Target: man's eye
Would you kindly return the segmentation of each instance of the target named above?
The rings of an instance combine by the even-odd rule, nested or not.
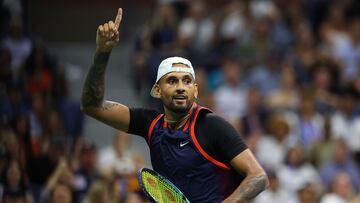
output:
[[[192,81],[189,79],[185,79],[184,82],[186,84],[190,84]]]
[[[172,79],[167,82],[170,84],[175,84],[175,80],[172,80]]]

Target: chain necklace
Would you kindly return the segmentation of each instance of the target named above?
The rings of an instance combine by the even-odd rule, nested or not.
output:
[[[178,129],[183,126],[186,122],[190,115],[189,112],[187,115],[182,118],[180,119],[182,120],[170,120],[166,118],[166,117],[165,115],[164,119],[168,124],[169,122],[169,125],[177,129]]]

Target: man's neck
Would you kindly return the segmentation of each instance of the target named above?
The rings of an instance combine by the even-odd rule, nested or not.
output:
[[[190,112],[192,108],[188,111],[184,113],[179,113],[173,112],[165,107],[165,120],[171,128],[179,128],[183,126],[186,122],[189,116],[190,116]]]

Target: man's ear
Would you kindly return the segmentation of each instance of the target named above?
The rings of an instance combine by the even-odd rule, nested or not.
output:
[[[154,93],[155,98],[156,98],[160,99],[161,95],[161,89],[159,84],[155,84],[154,89],[155,90]]]
[[[194,96],[196,100],[198,96],[198,86],[195,82],[194,86],[195,84],[195,89]]]

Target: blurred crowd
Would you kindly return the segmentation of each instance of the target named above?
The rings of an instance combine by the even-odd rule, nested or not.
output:
[[[133,65],[134,85],[139,96],[151,106],[161,107],[159,102],[148,97],[149,91],[156,77],[157,67],[161,60],[168,56],[177,55],[189,58],[196,70],[196,80],[199,85],[199,103],[210,108],[215,112],[228,120],[244,138],[270,176],[271,186],[256,199],[254,203],[329,203],[360,202],[360,50],[360,12],[359,1],[345,0],[341,1],[323,0],[318,1],[304,0],[287,1],[283,0],[230,0],[218,2],[200,0],[184,1],[164,1],[154,9],[152,18],[138,29]]]
[[[358,0],[292,0],[228,0],[216,2],[209,0],[160,0],[153,8],[152,16],[137,29],[132,65],[134,86],[139,98],[151,107],[161,109],[160,103],[149,96],[150,89],[156,77],[157,67],[161,60],[169,56],[178,55],[190,59],[196,69],[196,80],[199,85],[198,103],[208,107],[226,119],[236,128],[268,173],[270,180],[270,188],[261,194],[254,203],[360,203],[360,9]],[[0,0],[0,183],[0,202],[81,203],[145,203],[145,196],[140,192],[136,177],[136,171],[143,166],[143,157],[129,151],[129,139],[127,134],[118,131],[114,136],[113,145],[100,149],[83,135],[84,115],[80,112],[79,101],[73,101],[67,94],[66,71],[57,58],[50,53],[42,40],[27,32],[26,18],[21,0]]]
[[[120,132],[114,135],[113,145],[100,149],[83,135],[84,116],[80,110],[80,104],[69,97],[67,84],[66,71],[57,58],[49,52],[44,42],[35,34],[28,32],[27,18],[24,13],[23,0],[0,0],[0,127],[0,203],[120,203],[145,203],[145,196],[140,192],[136,177],[136,171],[142,166],[143,157],[128,153],[128,135]]]

